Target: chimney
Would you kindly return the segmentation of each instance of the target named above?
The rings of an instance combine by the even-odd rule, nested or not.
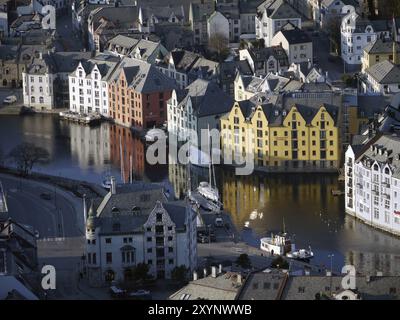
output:
[[[222,264],[219,264],[219,268],[218,273],[221,274],[222,272]]]
[[[238,274],[237,277],[237,284],[241,285],[242,283],[242,278],[241,274]]]
[[[198,275],[196,271],[194,271],[193,274],[193,281],[197,281],[198,279]]]
[[[111,194],[116,194],[116,182],[115,177],[111,177]]]
[[[212,277],[215,278],[217,277],[217,268],[214,266],[212,266]]]
[[[207,276],[207,269],[205,268],[204,267],[203,272],[204,278],[208,277]]]
[[[312,64],[311,59],[308,59],[308,69],[311,69],[312,68]]]

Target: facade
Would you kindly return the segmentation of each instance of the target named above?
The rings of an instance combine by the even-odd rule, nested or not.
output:
[[[94,58],[86,61],[81,61],[77,67],[69,76],[69,83],[70,111],[87,114],[94,113],[98,113],[106,117],[109,117],[109,109],[108,82],[119,62],[119,58],[106,55],[99,55]]]
[[[208,42],[208,35],[207,20],[210,15],[215,11],[215,4],[214,0],[204,0],[198,3],[191,3],[189,11],[189,20],[190,28],[194,35],[194,43],[197,45],[206,45]]]
[[[289,60],[289,64],[296,63],[300,63],[309,61],[313,62],[313,44],[312,40],[307,33],[297,28],[290,30],[281,30],[273,37],[272,42],[272,46],[281,46],[285,51]]]
[[[247,0],[243,1],[239,1],[240,26],[241,30],[241,34],[246,34],[250,35],[255,36],[255,21],[257,9],[258,5],[263,1],[261,0]]]
[[[358,2],[355,0],[321,0],[320,19],[320,26],[323,28],[329,26],[330,23],[335,20],[341,20],[343,16],[349,13],[349,10],[355,10],[358,6]]]
[[[254,75],[259,76],[264,76],[270,73],[282,73],[288,69],[289,65],[288,57],[284,49],[280,46],[275,46],[267,48],[254,48],[244,49],[239,51],[239,59],[247,61]]]
[[[190,51],[178,49],[174,49],[161,61],[157,65],[158,69],[167,76],[174,80],[179,88],[184,89],[191,83],[197,79],[212,80],[217,80],[218,63],[205,58],[201,55]]]
[[[149,268],[149,275],[153,278],[170,279],[172,270],[176,267],[184,266],[192,273],[197,263],[196,220],[196,214],[186,202],[168,202],[161,185],[139,183],[128,185],[116,186],[113,179],[111,190],[105,197],[91,204],[86,221],[86,250],[87,272],[89,283],[94,286],[100,286],[115,281],[128,281],[132,279],[132,269],[140,263],[146,264]]]
[[[272,44],[272,40],[276,33],[286,26],[284,25],[290,24],[301,29],[302,25],[302,21],[301,16],[296,10],[291,7],[289,3],[283,0],[267,0],[258,6],[257,11],[257,15],[255,21],[256,35],[257,39],[263,39],[266,47],[270,47]]]
[[[108,84],[109,98],[109,116],[118,124],[129,127],[139,131],[157,126],[163,125],[167,118],[167,109],[166,104],[171,96],[172,90],[176,88],[174,81],[165,75],[153,65],[140,60],[128,58],[123,58],[117,69],[114,73]]]
[[[400,47],[399,43],[392,41],[387,41],[378,38],[375,42],[369,44],[365,47],[363,51],[362,64],[362,72],[376,64],[385,60],[393,62],[395,64],[400,64]]]
[[[381,135],[379,134],[364,145],[355,147],[349,146],[345,155],[345,172],[346,176],[345,197],[346,212],[374,227],[399,235],[400,230],[400,138],[395,135]]]
[[[211,40],[214,36],[219,36],[229,41],[231,40],[230,23],[228,19],[221,13],[217,11],[214,11],[210,16],[207,21],[207,29],[208,39]]]
[[[323,103],[323,95],[320,95],[320,100],[313,103],[303,104],[307,102],[307,97],[303,96],[303,102],[301,95],[294,93],[285,95],[287,102],[281,105],[278,96],[268,96],[261,94],[255,96],[250,100],[236,102],[229,114],[221,118],[221,129],[226,131],[222,138],[222,147],[226,153],[231,154],[233,159],[250,153],[254,155],[255,168],[268,171],[301,171],[336,170],[340,162],[340,146],[338,120],[338,110],[335,106]],[[245,132],[252,132],[250,136]]]
[[[185,13],[184,9],[182,5],[163,5],[153,6],[139,6],[138,19],[138,25],[139,31],[144,32],[154,32],[156,25],[170,24],[174,24],[181,25],[185,23]]]
[[[232,98],[222,91],[216,83],[199,79],[191,83],[184,91],[174,90],[170,99],[167,104],[168,112],[168,116],[167,120],[168,126],[168,132],[173,134],[183,141],[189,138],[189,130],[193,130],[197,132],[198,137],[201,137],[201,130],[212,129],[219,129],[220,121],[220,116],[224,115],[229,112],[234,102]]]

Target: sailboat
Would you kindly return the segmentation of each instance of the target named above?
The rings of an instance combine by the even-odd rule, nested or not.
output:
[[[212,160],[212,155],[210,155],[209,168],[208,167],[209,175],[209,181],[201,181],[197,189],[198,193],[203,197],[209,202],[210,202],[210,206],[217,207],[219,211],[220,210],[222,209],[222,204],[220,200],[219,192],[216,185],[216,181],[214,168]],[[214,181],[214,186],[213,184]]]

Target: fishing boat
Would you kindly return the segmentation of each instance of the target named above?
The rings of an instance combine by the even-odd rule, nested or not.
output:
[[[269,253],[272,255],[280,255],[284,256],[288,253],[296,251],[295,250],[295,245],[290,238],[287,233],[283,232],[281,233],[275,234],[271,233],[271,236],[260,239],[260,249]]]
[[[304,260],[306,261],[311,259],[314,257],[314,253],[312,251],[310,246],[309,249],[310,250],[305,249],[301,249],[296,251],[290,252],[289,252],[285,255],[289,258],[299,260]]]

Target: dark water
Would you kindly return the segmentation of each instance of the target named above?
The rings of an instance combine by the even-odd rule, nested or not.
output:
[[[336,175],[264,175],[256,174],[240,177],[234,175],[232,170],[217,168],[217,180],[226,210],[231,212],[232,218],[238,228],[242,229],[247,220],[251,228],[242,231],[243,238],[252,245],[258,246],[259,238],[273,231],[280,231],[285,224],[286,231],[295,236],[296,246],[306,248],[310,245],[316,255],[314,262],[320,265],[329,266],[331,261],[327,256],[333,254],[333,265],[337,271],[346,263],[354,264],[360,273],[382,271],[388,274],[400,274],[400,239],[371,228],[345,214],[343,197],[333,197],[330,190],[340,188]],[[22,141],[32,142],[47,149],[52,157],[49,164],[35,167],[35,171],[99,183],[106,174],[113,174],[120,181],[130,179],[130,166],[133,170],[133,178],[149,181],[162,181],[167,183],[177,197],[182,197],[187,189],[188,172],[185,166],[171,165],[149,166],[145,161],[145,147],[139,138],[133,136],[128,129],[106,123],[95,127],[82,126],[59,120],[56,116],[35,115],[20,117],[0,117],[0,145],[5,153]],[[207,179],[207,171],[193,167],[191,173],[192,186],[196,186],[200,180]]]

